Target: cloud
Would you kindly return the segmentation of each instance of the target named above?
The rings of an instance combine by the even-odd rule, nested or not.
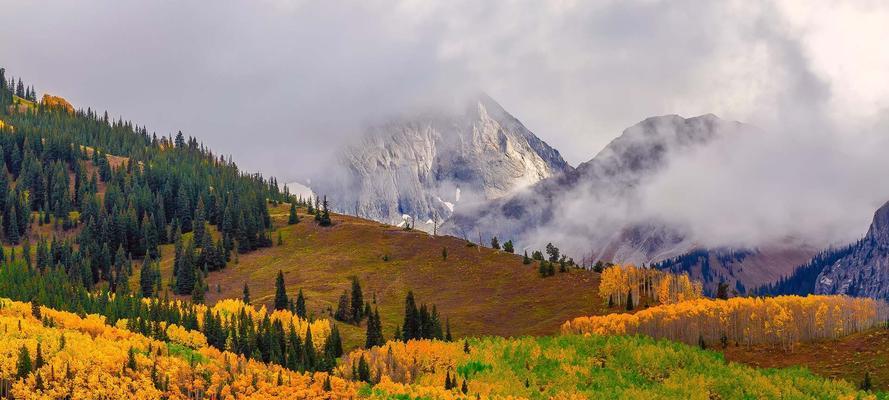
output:
[[[202,3],[96,0],[2,3],[5,35],[0,35],[1,64],[43,90],[67,97],[76,105],[104,109],[164,134],[182,129],[250,170],[259,170],[287,181],[312,175],[342,143],[353,140],[369,122],[455,100],[455,93],[482,88],[575,165],[589,159],[625,128],[650,115],[677,114],[691,116],[709,113],[753,124],[765,132],[758,138],[726,139],[686,160],[676,161],[650,187],[646,213],[684,221],[703,236],[745,241],[774,234],[816,232],[821,238],[848,237],[883,191],[885,165],[876,153],[883,146],[889,102],[889,55],[881,38],[889,37],[889,6],[880,1],[818,2],[796,0],[706,2],[683,0],[477,2],[468,0],[341,3],[275,0]],[[749,219],[725,217],[729,209]],[[723,217],[722,226],[704,226]],[[590,231],[594,221],[580,220]]]

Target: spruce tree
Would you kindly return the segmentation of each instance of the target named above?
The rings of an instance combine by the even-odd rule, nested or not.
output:
[[[28,350],[26,346],[22,345],[20,349],[16,365],[17,377],[21,379],[22,378],[26,378],[30,373],[32,369],[32,364]]]
[[[421,326],[420,328],[419,312],[417,308],[413,293],[409,291],[406,297],[405,304],[405,314],[402,326],[402,337],[404,341],[421,338],[420,332]]]
[[[523,264],[527,265],[531,263],[531,258],[529,258],[527,251],[526,249],[524,252],[523,260]]]
[[[328,203],[326,196],[324,196],[323,204],[322,207],[323,207],[319,221],[320,225],[326,227],[332,225],[332,223],[329,210]]]
[[[298,296],[296,301],[295,310],[296,315],[303,319],[307,319],[307,313],[305,299],[302,288],[298,291]]]
[[[357,277],[352,277],[351,294],[351,321],[356,324],[360,323],[365,316],[363,311],[364,303],[363,295],[360,283]]]
[[[286,292],[286,290],[283,273],[280,269],[276,278],[276,291],[274,301],[274,310],[286,310],[288,307],[288,298]]]
[[[362,354],[358,364],[357,370],[358,374],[358,380],[363,382],[370,383],[370,371],[369,366],[366,360],[364,355]]]
[[[243,303],[250,305],[250,293],[248,284],[245,281],[242,294],[242,299]]]
[[[491,240],[491,248],[496,250],[500,250],[501,248],[500,244],[496,236],[493,236]]]
[[[288,224],[291,225],[295,224],[299,222],[299,219],[297,213],[296,204],[293,202],[291,202],[290,209],[290,211],[288,219]]]
[[[514,246],[512,240],[508,240],[510,241],[506,241],[503,245],[503,250],[508,253],[514,253]]]

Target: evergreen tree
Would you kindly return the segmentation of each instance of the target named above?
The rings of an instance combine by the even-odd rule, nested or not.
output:
[[[288,307],[288,297],[286,291],[283,273],[280,269],[276,278],[276,289],[274,301],[274,310],[286,310]]]
[[[128,360],[126,366],[126,367],[132,371],[136,371],[137,367],[137,365],[135,357],[135,351],[133,347],[130,347],[128,353]]]
[[[194,217],[193,240],[196,243],[204,243],[205,227],[205,216],[206,212],[204,202],[202,197],[198,197],[198,202],[196,208],[194,212]]]
[[[524,252],[523,260],[523,264],[527,265],[531,263],[531,258],[529,258],[527,251],[526,249]]]
[[[351,287],[351,321],[356,324],[360,323],[364,316],[363,310],[364,302],[362,290],[359,281],[357,277],[353,277]]]
[[[242,297],[242,301],[246,304],[250,305],[250,293],[249,288],[247,283],[245,282],[244,284]]]
[[[301,318],[306,319],[307,317],[307,313],[305,299],[302,288],[301,290],[300,288],[296,302],[295,309],[295,314]]]
[[[491,240],[491,248],[496,250],[500,250],[501,248],[500,244],[496,236],[493,236]]]
[[[350,299],[348,293],[344,290],[339,300],[337,309],[334,315],[334,319],[341,321],[348,322],[352,321],[352,313],[350,303]]]
[[[381,322],[378,310],[376,310],[373,314],[369,315],[367,324],[365,348],[369,348],[383,345],[385,341],[383,336]]]
[[[442,250],[442,258],[445,262],[447,260],[448,252],[446,247],[443,247]]]
[[[357,370],[358,374],[358,380],[364,382],[370,383],[370,371],[369,366],[366,360],[364,355],[362,354],[358,364]]]
[[[42,352],[42,346],[40,342],[38,342],[37,345],[36,349],[36,353],[34,365],[34,370],[37,370],[41,368],[45,363],[44,358]]]
[[[508,253],[514,253],[514,246],[512,240],[507,240],[503,245],[503,250]]]
[[[16,376],[20,379],[25,378],[29,375],[32,370],[32,364],[28,350],[26,346],[22,345],[20,349],[16,365],[16,369],[17,373]]]
[[[632,311],[634,308],[632,292],[628,292],[626,303],[626,310],[628,311]]]
[[[332,223],[329,211],[327,199],[325,195],[322,205],[322,209],[321,216],[319,220],[320,225],[326,227],[332,225]]]
[[[402,325],[402,340],[407,341],[413,339],[417,339],[421,338],[419,314],[412,291],[409,291],[406,297],[405,304],[405,312],[404,321]]]
[[[293,202],[291,202],[290,209],[290,211],[288,219],[288,224],[292,225],[298,223],[299,219],[297,213],[296,204]]]

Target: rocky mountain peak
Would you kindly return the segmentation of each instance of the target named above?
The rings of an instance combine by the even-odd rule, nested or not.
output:
[[[337,210],[389,223],[400,223],[406,216],[415,219],[419,227],[424,222],[444,221],[459,204],[495,199],[544,179],[573,170],[557,151],[538,138],[490,97],[479,93],[466,103],[462,110],[426,112],[395,117],[381,124],[368,127],[364,138],[340,151],[336,167],[320,179],[313,179],[313,192],[327,194]]]

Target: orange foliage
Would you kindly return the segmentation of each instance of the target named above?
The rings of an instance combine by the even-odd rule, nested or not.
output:
[[[701,298],[703,289],[701,283],[690,280],[687,274],[677,275],[650,268],[641,268],[630,265],[616,265],[604,269],[602,273],[599,288],[599,294],[605,303],[611,303],[618,306],[624,306],[631,294],[634,308],[649,301],[664,304],[668,304]]]
[[[68,112],[73,114],[74,110],[73,106],[66,100],[64,98],[47,94],[44,94],[41,101],[41,105],[48,108],[60,108]]]
[[[714,344],[724,341],[741,344],[759,344],[764,343],[779,344],[790,349],[795,342],[826,338],[834,338],[865,330],[885,321],[889,313],[889,305],[879,300],[841,296],[780,296],[769,298],[734,298],[727,300],[700,299],[649,308],[633,314],[613,314],[602,316],[580,317],[564,323],[561,329],[563,334],[586,334],[607,335],[642,334],[695,344],[702,338],[707,343]]]
[[[79,317],[74,314],[41,307],[42,321],[33,318],[30,304],[0,299],[0,382],[12,382],[10,393],[16,399],[68,398],[75,399],[155,399],[165,397],[171,399],[206,398],[228,399],[243,398],[263,399],[284,398],[319,399],[352,398],[357,396],[357,384],[324,373],[304,374],[287,370],[279,366],[266,364],[208,347],[200,347],[195,350],[176,350],[168,344],[119,328],[105,325],[103,317],[95,316]],[[16,362],[20,348],[25,345],[34,361],[39,343],[45,364],[20,380],[16,376]],[[134,350],[135,370],[127,367],[130,349]],[[331,391],[324,390],[324,382],[329,379]]]
[[[409,384],[415,383],[432,386],[441,386],[445,379],[446,373],[449,369],[452,375],[457,364],[467,358],[461,343],[446,342],[434,340],[411,340],[407,342],[390,341],[383,345],[369,349],[358,349],[344,356],[336,371],[337,375],[353,379],[358,379],[354,374],[360,359],[364,357],[370,368],[370,375],[376,382],[385,377],[394,382]]]

